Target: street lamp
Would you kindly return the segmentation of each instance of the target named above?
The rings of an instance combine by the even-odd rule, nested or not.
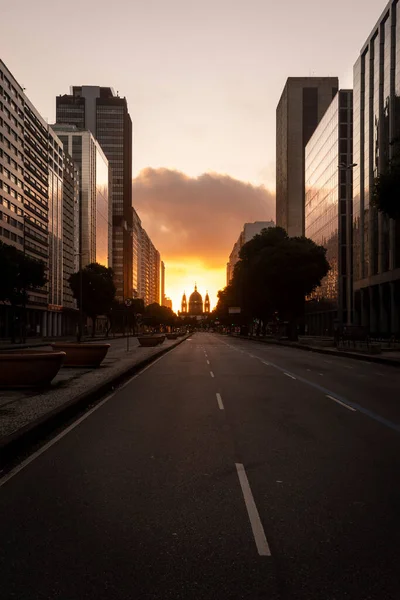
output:
[[[357,166],[357,163],[352,163],[340,162],[337,170],[346,172],[346,190],[345,201],[346,209],[344,214],[342,213],[339,200],[339,218],[345,215],[346,219],[346,227],[345,232],[342,230],[341,223],[339,228],[340,242],[340,248],[339,263],[341,266],[339,281],[339,305],[338,309],[339,325],[341,329],[343,325],[343,306],[344,302],[343,291],[343,279],[342,272],[343,268],[341,248],[344,244],[346,248],[346,277],[348,284],[346,288],[346,300],[347,314],[346,325],[351,325],[352,321],[353,295],[352,297],[352,262],[353,258],[352,249],[352,208],[351,185],[351,176],[353,168]],[[339,186],[339,197],[340,199],[340,184]]]

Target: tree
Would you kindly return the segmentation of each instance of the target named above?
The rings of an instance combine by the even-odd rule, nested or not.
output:
[[[78,272],[71,275],[69,279],[69,283],[74,297],[77,301],[79,308],[83,310],[83,313],[90,317],[93,323],[92,334],[94,338],[96,320],[99,315],[108,315],[115,299],[116,289],[113,279],[113,270],[97,263],[91,263]],[[82,282],[82,307],[80,306],[81,290],[81,280]]]
[[[152,303],[145,307],[144,317],[144,321],[147,325],[151,327],[158,328],[162,325],[165,326],[175,326],[177,318],[175,314],[171,309],[164,306],[161,306],[157,303]]]
[[[290,238],[281,227],[266,229],[244,245],[240,253],[240,259],[235,268],[232,283],[225,290],[221,298],[224,301],[237,300],[243,312],[248,318],[265,323],[276,317],[289,323],[289,336],[295,340],[297,336],[297,319],[303,314],[305,297],[311,294],[320,284],[322,279],[328,272],[330,267],[326,259],[326,249],[305,237]]]
[[[43,287],[46,283],[45,268],[45,264],[41,261],[34,259],[17,249],[16,247],[0,242],[0,302],[11,304],[12,342],[15,338],[14,322],[15,320],[15,310],[17,306],[25,306],[28,299],[29,289]],[[27,325],[23,322],[23,329]]]
[[[400,204],[399,200],[400,180],[400,140],[397,139],[392,142],[393,150],[393,154],[392,158],[389,162],[387,170],[379,174],[374,180],[371,197],[371,202],[373,206],[390,218],[395,219],[400,219]]]

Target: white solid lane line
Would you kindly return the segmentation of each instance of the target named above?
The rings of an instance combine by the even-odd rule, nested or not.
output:
[[[244,499],[257,549],[260,556],[271,556],[270,549],[265,534],[249,483],[243,464],[239,463],[235,463]]]
[[[219,393],[216,393],[216,394],[218,405],[220,409],[220,410],[224,410],[224,407],[221,396]]]
[[[213,371],[210,371],[210,374],[212,378],[214,378],[214,374]]]
[[[330,395],[326,395],[326,397],[341,405],[342,406],[351,411],[356,412],[356,409],[346,404],[334,397]]]
[[[97,410],[114,396],[118,392],[122,390],[134,380],[142,375],[146,371],[152,367],[158,362],[167,356],[167,354],[163,355],[144,368],[122,385],[116,388],[112,393],[102,400],[59,434],[9,472],[7,475],[0,479],[0,487],[1,487],[37,458],[60,440]]]
[[[296,377],[286,372],[284,372],[284,376],[285,375],[293,379],[296,379]]]

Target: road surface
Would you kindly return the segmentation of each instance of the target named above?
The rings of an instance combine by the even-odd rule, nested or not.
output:
[[[0,571],[2,600],[89,600],[240,600],[398,600],[400,596],[400,484],[400,372],[394,368],[245,341],[214,334],[197,333],[141,373],[0,481]]]

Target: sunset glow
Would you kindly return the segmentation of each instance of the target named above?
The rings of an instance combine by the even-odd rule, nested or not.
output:
[[[170,260],[165,259],[166,273],[166,295],[172,299],[174,312],[180,311],[183,292],[186,292],[187,298],[193,291],[196,282],[197,287],[204,300],[207,290],[210,298],[211,311],[217,303],[217,292],[226,285],[226,268],[207,268],[200,261],[196,261],[191,259],[178,261]]]

